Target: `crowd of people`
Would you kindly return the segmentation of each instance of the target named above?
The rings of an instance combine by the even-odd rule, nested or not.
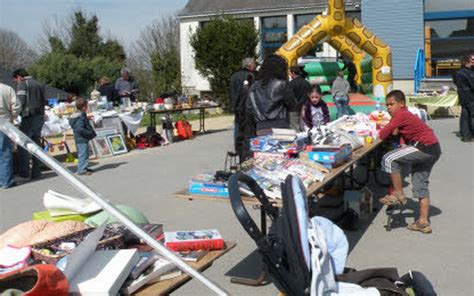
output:
[[[311,86],[309,82],[305,79],[306,75],[302,67],[297,65],[289,68],[286,61],[278,55],[270,55],[263,62],[258,72],[256,70],[256,61],[252,58],[245,58],[242,62],[242,67],[230,77],[230,110],[235,114],[234,137],[236,150],[240,155],[241,159],[247,159],[250,155],[248,148],[248,139],[270,128],[291,128],[298,131],[308,130],[315,126],[324,125],[329,121],[329,110],[327,104],[322,100],[323,94],[319,85]],[[349,103],[349,94],[351,90],[350,82],[344,79],[344,74],[341,69],[332,85],[331,92],[337,111],[337,117],[350,114]]]
[[[41,133],[45,120],[45,107],[47,102],[44,85],[35,80],[23,67],[13,71],[12,77],[16,84],[16,90],[7,85],[0,83],[0,118],[15,124],[17,119],[20,116],[19,129],[34,142],[41,146]],[[40,162],[22,147],[18,147],[18,158],[17,165],[14,171],[13,150],[13,143],[4,133],[0,132],[0,188],[7,189],[13,187],[16,183],[13,172],[16,171],[17,179],[22,181],[38,179],[42,175]],[[95,137],[95,133],[86,115],[88,105],[86,100],[73,91],[70,96],[75,103],[77,112],[71,116],[70,121],[78,153],[78,164],[77,171],[78,175],[89,174],[93,171],[87,167],[89,155],[88,141]],[[121,103],[124,98],[129,98],[131,102],[136,101],[138,94],[138,85],[136,81],[130,74],[130,70],[125,67],[120,70],[120,77],[113,86],[108,77],[103,77],[99,80],[100,85],[98,89],[100,95],[106,97],[107,101],[117,105]]]
[[[316,126],[327,124],[330,120],[328,106],[322,99],[322,90],[317,84],[311,86],[305,79],[301,67],[293,67],[288,70],[287,62],[281,57],[277,55],[270,55],[263,62],[257,74],[255,70],[255,60],[250,63],[248,58],[243,61],[243,68],[231,77],[232,104],[236,122],[235,147],[240,156],[241,161],[252,157],[248,144],[249,138],[264,134],[272,128],[292,128],[298,131],[303,130],[307,131]],[[429,177],[433,167],[441,155],[441,147],[438,140],[433,131],[417,116],[409,112],[406,103],[405,94],[399,90],[394,90],[387,94],[386,99],[387,110],[392,118],[389,123],[380,130],[380,138],[385,141],[393,136],[401,138],[403,145],[399,148],[387,153],[382,160],[382,167],[384,171],[390,174],[393,190],[387,195],[380,199],[381,204],[389,205],[406,204],[406,198],[403,191],[401,168],[410,164],[413,182],[413,197],[419,201],[419,216],[414,223],[407,226],[408,230],[428,233],[432,232],[429,217],[430,194],[428,189]],[[351,89],[351,83],[344,79],[343,72],[339,70],[337,77],[332,86],[331,92],[337,111],[337,117],[349,114],[349,93]],[[288,81],[290,76],[292,80]]]

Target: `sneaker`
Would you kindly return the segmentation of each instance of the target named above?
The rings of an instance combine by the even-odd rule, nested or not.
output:
[[[432,232],[432,227],[431,229],[430,223],[421,223],[417,220],[416,222],[412,223],[407,226],[407,229],[413,231],[419,231],[423,233],[428,234]]]
[[[78,173],[76,174],[79,175],[92,175],[92,173],[91,172],[86,170],[86,171]]]
[[[462,138],[461,141],[464,142],[474,142],[474,138],[472,137],[468,138]]]
[[[15,182],[11,182],[10,184],[2,186],[3,189],[8,189],[16,186],[18,184]]]
[[[93,173],[94,171],[94,170],[90,168],[88,168],[84,169],[88,172]]]

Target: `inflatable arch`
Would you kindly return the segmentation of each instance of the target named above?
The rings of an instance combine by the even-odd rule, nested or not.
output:
[[[328,10],[327,15],[318,15],[308,24],[304,25],[295,35],[280,48],[275,53],[286,59],[289,65],[293,65],[297,63],[297,59],[307,53],[320,41],[326,41],[333,47],[347,57],[352,59],[358,68],[358,73],[360,73],[360,62],[363,57],[363,51],[372,56],[372,76],[373,92],[375,97],[383,97],[392,90],[392,61],[391,50],[389,46],[376,36],[357,19],[350,17],[346,17],[344,0],[328,0]]]

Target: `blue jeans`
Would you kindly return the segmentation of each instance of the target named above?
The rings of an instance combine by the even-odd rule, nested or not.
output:
[[[41,147],[41,132],[44,122],[44,115],[33,115],[26,117],[22,117],[20,128],[21,131],[34,142]],[[28,151],[20,147],[19,147],[18,151],[19,161],[19,176],[27,178],[35,178],[41,175],[40,161],[33,156],[31,172],[30,169],[30,164],[31,156]]]
[[[334,98],[334,102],[336,106],[337,110],[337,118],[339,118],[343,116],[344,115],[350,115],[349,103],[349,99],[348,96],[344,95],[339,95],[341,96],[335,96]]]
[[[76,143],[76,146],[78,154],[78,159],[77,174],[81,174],[85,173],[88,165],[89,153],[89,148],[88,143]]]
[[[8,187],[15,183],[14,182],[12,172],[13,159],[12,152],[12,144],[10,140],[4,133],[0,132],[0,187]]]

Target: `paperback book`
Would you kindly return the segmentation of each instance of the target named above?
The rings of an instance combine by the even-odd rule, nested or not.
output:
[[[217,230],[213,229],[209,230],[185,231],[165,232],[165,246],[170,249],[174,251],[181,251],[204,250],[219,250],[224,249],[225,245],[223,238]]]

